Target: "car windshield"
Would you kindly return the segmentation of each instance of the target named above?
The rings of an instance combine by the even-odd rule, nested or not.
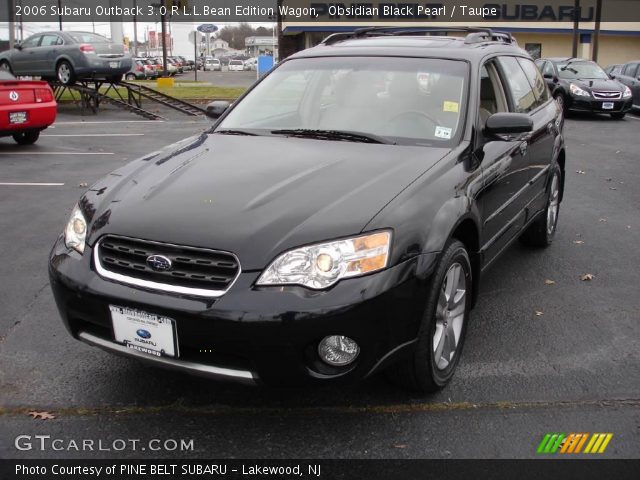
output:
[[[324,57],[287,60],[263,80],[225,117],[216,130],[248,130],[254,134],[279,134],[278,130],[302,130],[310,132],[347,132],[368,135],[385,139],[390,143],[407,144],[452,144],[461,130],[461,121],[464,117],[468,68],[467,62],[440,59],[389,57]]]
[[[577,62],[571,62],[573,63],[561,64],[558,65],[559,77],[565,79],[606,79],[608,76],[601,67],[594,63],[584,62],[579,63]]]
[[[69,35],[75,42],[80,43],[96,44],[99,43],[111,43],[107,38],[100,35],[91,33],[83,32],[68,32]]]

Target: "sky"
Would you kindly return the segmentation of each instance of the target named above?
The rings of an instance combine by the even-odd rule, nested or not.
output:
[[[174,55],[181,55],[189,58],[193,57],[194,53],[193,44],[188,40],[189,33],[197,28],[198,23],[178,22],[172,22],[170,25],[172,34],[174,39]],[[90,31],[94,31],[105,36],[110,37],[110,24],[106,22],[84,23],[78,22],[63,23],[63,30]],[[42,31],[51,30],[59,30],[58,23],[48,23],[26,22],[23,25],[25,38],[32,34]],[[160,23],[148,23],[138,22],[137,27],[138,37],[139,41],[144,41],[145,29],[161,31]],[[123,22],[124,35],[133,40],[133,22]],[[8,26],[5,22],[4,26],[0,24],[0,39],[8,40]],[[253,27],[263,26],[270,28],[274,25],[271,23],[254,23]],[[220,29],[225,25],[234,25],[230,22],[220,22],[216,24]],[[169,24],[166,29],[169,30]]]

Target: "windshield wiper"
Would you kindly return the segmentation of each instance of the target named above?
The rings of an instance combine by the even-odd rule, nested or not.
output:
[[[247,130],[237,129],[224,129],[222,130],[217,130],[212,133],[214,133],[230,135],[240,135],[253,136],[257,136],[258,134]]]
[[[395,144],[395,143],[377,135],[346,131],[310,129],[282,129],[270,131],[272,134],[299,137],[320,139],[359,142],[365,143],[388,144]]]

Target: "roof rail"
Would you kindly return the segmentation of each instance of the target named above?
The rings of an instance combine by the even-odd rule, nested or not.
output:
[[[326,45],[330,45],[343,40],[366,37],[387,36],[415,35],[420,34],[429,35],[434,33],[467,32],[465,43],[470,44],[476,43],[493,42],[514,43],[514,39],[509,32],[495,31],[489,28],[477,27],[455,27],[443,28],[421,27],[406,27],[381,26],[377,27],[364,27],[348,32],[342,32],[331,34],[320,43]]]

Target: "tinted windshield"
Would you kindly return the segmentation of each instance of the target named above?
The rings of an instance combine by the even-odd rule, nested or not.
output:
[[[80,43],[96,44],[97,43],[111,43],[107,38],[97,34],[81,32],[68,32],[69,35],[75,42]]]
[[[559,64],[558,69],[560,78],[567,79],[605,79],[609,77],[597,64],[584,62],[582,63],[573,62],[575,63],[563,64]]]
[[[460,131],[464,110],[468,67],[465,62],[439,59],[383,57],[329,57],[296,59],[285,62],[253,89],[228,115],[217,129],[249,129],[259,134],[281,129],[335,130],[375,135],[400,144],[452,143]]]

